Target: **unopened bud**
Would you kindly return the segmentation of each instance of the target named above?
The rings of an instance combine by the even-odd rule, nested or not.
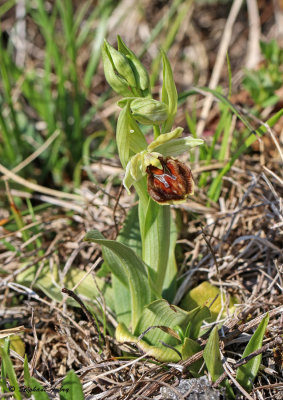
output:
[[[133,52],[128,48],[119,35],[118,34],[117,40],[118,38],[118,50],[126,56],[132,64],[132,68],[134,72],[137,84],[137,85],[140,89],[144,91],[149,90],[150,86],[150,82],[148,73],[146,69],[141,62]]]
[[[166,104],[162,102],[153,99],[143,98],[137,98],[131,102],[130,107],[132,112],[132,116],[139,122],[145,125],[155,125],[160,124],[165,121],[168,117],[168,108]]]

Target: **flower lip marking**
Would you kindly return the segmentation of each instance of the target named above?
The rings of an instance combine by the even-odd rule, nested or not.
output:
[[[162,169],[156,167],[152,165],[149,165],[146,170],[148,177],[147,181],[148,183],[148,191],[153,200],[161,204],[171,204],[185,201],[188,195],[193,194],[194,185],[192,175],[190,169],[183,163],[170,157],[165,158],[159,157]]]

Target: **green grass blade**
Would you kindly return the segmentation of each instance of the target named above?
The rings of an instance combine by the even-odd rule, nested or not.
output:
[[[60,390],[60,400],[84,400],[84,397],[82,387],[80,380],[73,370],[70,370],[67,374],[62,383],[62,389],[65,389],[65,393],[63,390]]]
[[[9,339],[5,339],[5,343],[3,347],[1,348],[0,346],[0,353],[2,358],[2,362],[4,366],[4,370],[6,371],[7,376],[9,380],[10,386],[8,389],[13,392],[13,396],[14,396],[16,400],[21,400],[22,398],[21,393],[20,395],[19,387],[16,375],[10,358],[8,349],[9,345]]]
[[[6,0],[0,7],[0,18],[14,6],[16,2],[16,0]]]
[[[29,382],[31,377],[30,375],[28,361],[27,356],[25,353],[24,364],[24,380],[25,386],[29,386]]]
[[[237,373],[236,378],[239,383],[248,391],[252,390],[252,386],[259,369],[262,357],[262,354],[260,354],[253,358],[245,364],[241,366],[237,369]],[[253,352],[261,348],[264,336],[269,320],[269,313],[263,319],[254,333],[245,349],[244,354],[243,352],[242,358],[246,357]]]
[[[108,20],[111,14],[112,10],[112,1],[105,2],[104,6],[100,14],[99,23],[94,36],[91,54],[88,63],[85,74],[83,79],[85,87],[90,90],[93,76],[97,68],[99,62],[101,58],[101,48],[103,44],[104,39],[106,35],[107,29]]]
[[[264,134],[267,130],[266,126],[262,125],[255,131],[253,131],[250,135],[231,158],[219,173],[212,183],[209,189],[208,193],[208,197],[214,201],[217,201],[218,198],[217,187],[221,184],[222,178],[231,168],[234,163],[242,154],[246,152],[249,147],[260,137]],[[271,128],[283,115],[283,109],[280,110],[265,123]]]

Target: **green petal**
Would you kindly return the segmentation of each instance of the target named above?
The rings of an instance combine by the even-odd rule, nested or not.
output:
[[[123,181],[123,184],[128,194],[130,194],[130,189],[133,184],[135,181],[132,176],[130,170],[131,165],[131,161],[129,161],[126,167],[125,174]]]
[[[183,128],[179,127],[172,131],[161,135],[156,139],[152,142],[150,143],[148,147],[148,151],[151,151],[164,144],[172,140],[180,137],[183,131]]]
[[[155,147],[155,150],[162,154],[165,157],[170,156],[175,157],[182,154],[190,149],[199,145],[203,144],[203,140],[201,139],[196,139],[192,137],[188,137],[190,138],[175,139]],[[164,135],[159,136],[160,137]]]

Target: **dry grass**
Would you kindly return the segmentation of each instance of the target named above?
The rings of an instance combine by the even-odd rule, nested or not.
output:
[[[53,204],[50,208],[37,213],[33,221],[30,216],[23,217],[25,227],[13,233],[4,228],[10,214],[6,209],[1,210],[0,243],[0,265],[6,272],[0,280],[0,329],[11,323],[25,326],[24,342],[34,375],[48,390],[58,388],[68,369],[75,369],[82,382],[85,396],[89,399],[162,399],[159,388],[170,386],[174,390],[181,377],[186,377],[186,367],[203,354],[198,354],[176,366],[159,364],[143,356],[130,344],[122,346],[109,336],[99,338],[97,326],[80,308],[74,308],[49,300],[43,293],[15,284],[16,276],[29,266],[37,265],[40,270],[47,263],[52,271],[55,265],[63,266],[63,276],[74,265],[93,276],[101,261],[100,247],[86,245],[82,240],[88,230],[95,228],[111,239],[115,238],[134,199],[114,185],[115,176],[122,177],[123,172],[117,160],[92,162],[90,169],[100,183],[95,185],[86,179],[73,197],[67,198],[47,188],[25,186],[38,191],[34,195],[9,186],[0,193],[5,197],[8,191],[12,197],[30,198],[37,203]],[[208,280],[229,295],[237,296],[237,312],[222,321],[221,351],[226,357],[225,374],[232,378],[244,348],[256,326],[266,313],[271,314],[268,329],[261,352],[263,356],[261,369],[250,399],[283,399],[283,340],[283,203],[282,160],[280,156],[280,138],[282,127],[282,120],[272,132],[267,134],[254,151],[237,162],[223,181],[223,188],[219,203],[207,205],[207,187],[198,190],[190,202],[178,207],[183,218],[183,227],[178,241],[184,256],[180,271],[181,284],[175,299],[177,304],[187,291],[204,280]],[[225,29],[229,7],[225,4],[221,9],[197,6],[180,31],[169,53],[179,87],[185,90],[195,78],[194,71],[198,71],[201,85],[208,84],[215,61],[215,55]],[[167,5],[162,2],[147,3],[145,15],[141,18],[136,7],[132,7],[132,15],[124,24],[125,40],[133,50],[146,40],[150,31],[165,12]],[[242,9],[227,44],[231,47],[231,61],[235,79],[236,101],[241,101],[245,95],[238,85],[241,76],[246,47],[245,41],[249,36],[246,14]],[[276,27],[270,2],[260,1],[261,29],[266,37],[273,37]],[[198,114],[204,118],[198,129],[213,130],[217,111],[207,102],[199,101]],[[115,112],[112,98],[98,114],[95,123],[110,127],[106,119]],[[123,0],[110,21],[113,27],[110,39],[120,32],[118,11],[130,6],[133,2]],[[189,68],[178,59],[178,50],[183,47],[198,64]],[[22,381],[22,358],[12,350],[11,355],[20,381]],[[33,254],[28,245],[40,239],[42,255]],[[220,67],[211,87],[225,80],[225,74]],[[23,241],[22,231],[37,228],[28,243]],[[158,46],[150,46],[148,57],[154,58]],[[107,316],[114,327],[117,322],[107,308]],[[203,165],[192,165],[196,178]],[[119,358],[124,350],[135,359]],[[184,107],[178,118],[178,123],[184,123]],[[3,174],[17,182],[13,175],[1,170]],[[102,72],[97,79],[98,85],[103,81]],[[204,168],[218,169],[221,165],[213,165]],[[93,93],[89,100],[94,103],[97,98]],[[249,398],[242,392],[239,398]],[[275,110],[269,109],[265,118]],[[112,178],[103,183],[109,174]],[[18,182],[24,187],[26,182]]]

